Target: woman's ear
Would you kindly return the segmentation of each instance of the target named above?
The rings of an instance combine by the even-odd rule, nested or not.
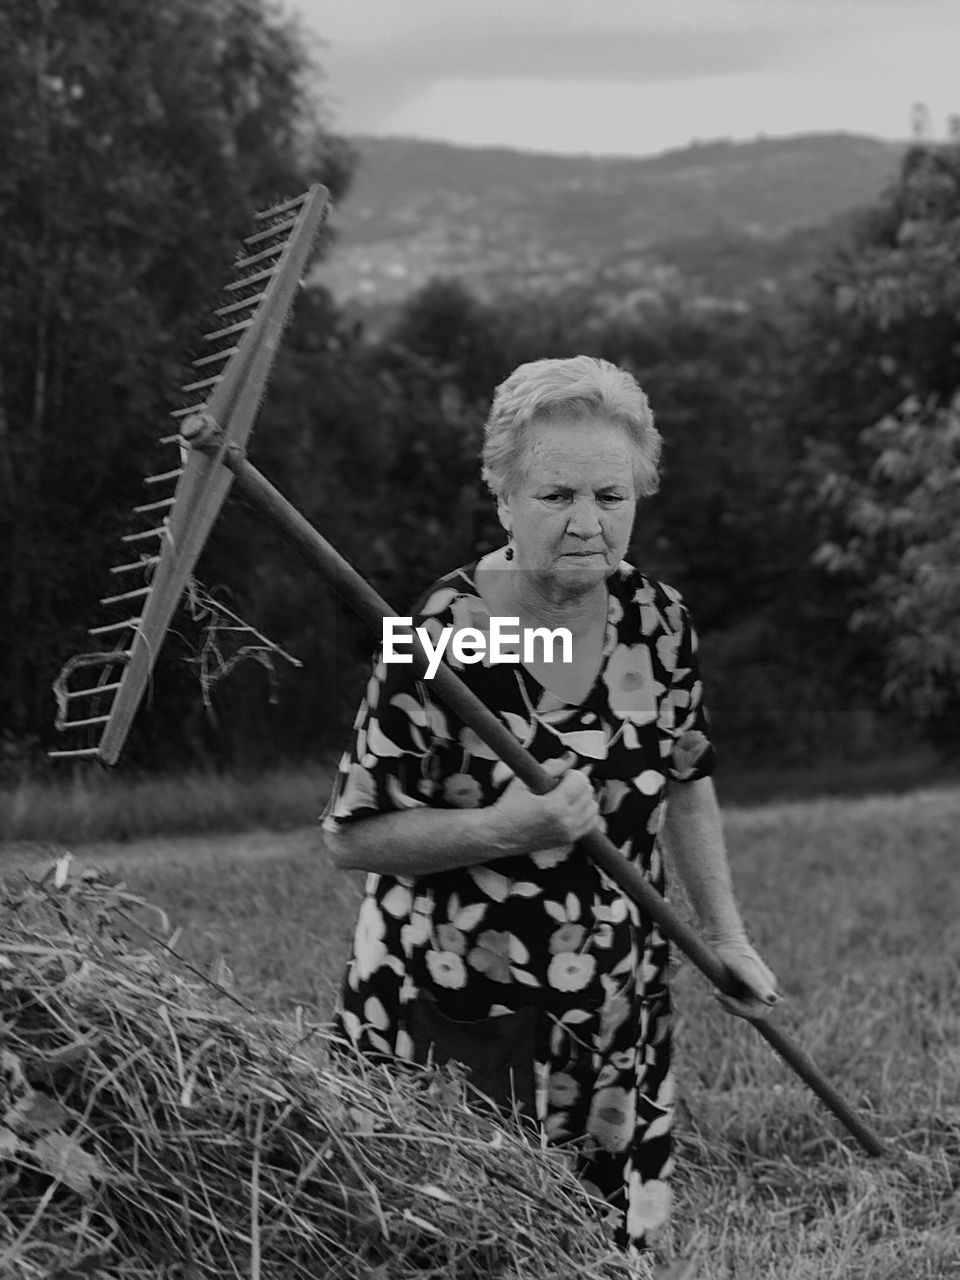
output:
[[[498,518],[504,531],[510,536],[513,522],[509,497],[504,495],[500,495],[497,500],[497,510]]]

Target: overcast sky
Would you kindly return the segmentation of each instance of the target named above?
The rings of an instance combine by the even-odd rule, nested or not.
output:
[[[325,42],[326,94],[341,132],[400,135],[555,151],[648,154],[701,139],[844,129],[899,139],[909,135],[911,106],[920,100],[930,107],[935,136],[945,135],[947,115],[960,112],[960,0],[284,0]]]

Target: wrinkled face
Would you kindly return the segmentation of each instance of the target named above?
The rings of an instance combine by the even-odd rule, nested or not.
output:
[[[578,595],[602,582],[622,561],[629,541],[636,508],[632,443],[624,428],[601,418],[536,422],[528,429],[524,477],[515,492],[499,500],[499,519],[514,540],[517,568],[529,571],[552,593]]]

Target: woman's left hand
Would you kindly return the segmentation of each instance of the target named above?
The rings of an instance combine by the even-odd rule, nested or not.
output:
[[[710,940],[714,952],[730,973],[745,989],[743,996],[735,998],[720,992],[715,993],[718,1000],[728,1013],[751,1020],[766,1017],[781,1000],[777,987],[776,978],[745,938]]]

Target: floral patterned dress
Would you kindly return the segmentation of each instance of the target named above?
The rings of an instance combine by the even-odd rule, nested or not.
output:
[[[537,1116],[550,1142],[570,1145],[587,1190],[606,1203],[602,1211],[622,1247],[639,1250],[668,1217],[673,1087],[666,943],[653,924],[578,847],[552,849],[419,877],[368,875],[338,1013],[341,1030],[364,1052],[410,1060],[415,1056],[408,1020],[412,1002],[426,993],[445,1016],[467,1024],[536,1006],[541,1030],[535,1055]],[[624,564],[608,580],[608,620],[600,673],[583,703],[573,706],[547,690],[519,663],[458,664],[447,649],[449,664],[539,761],[569,754],[594,783],[608,836],[662,893],[665,879],[657,841],[667,780],[688,781],[709,775],[712,765],[693,630],[679,593]],[[430,681],[414,679],[411,666],[377,661],[356,718],[351,748],[344,754],[322,825],[335,831],[351,819],[422,806],[468,808],[493,804],[513,774],[479,738],[431,695]],[[415,607],[413,621],[436,636],[442,626],[489,628],[489,610],[474,585],[475,563],[441,578]]]

